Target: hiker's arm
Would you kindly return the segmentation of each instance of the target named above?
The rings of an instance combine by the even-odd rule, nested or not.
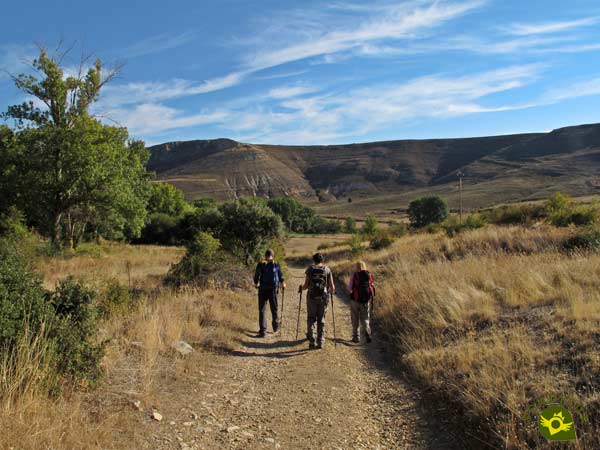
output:
[[[348,289],[350,293],[352,293],[354,285],[354,280],[355,274],[353,274],[350,279],[348,286]]]
[[[283,272],[280,265],[279,267],[278,265],[278,277],[282,284],[282,288],[285,290],[286,289],[286,285],[284,276]]]
[[[329,280],[329,288],[331,292],[331,293],[335,294],[336,293],[336,289],[333,278],[333,275],[330,271]]]
[[[303,290],[307,290],[309,286],[309,282],[310,282],[308,274],[306,274],[305,279],[305,280],[304,284],[299,286],[299,292],[301,292]]]
[[[255,286],[258,286],[260,279],[260,264],[258,264],[255,271],[254,278],[254,282]]]
[[[370,275],[370,284],[373,292],[373,296],[374,296],[376,292],[376,288],[375,287],[373,278],[371,274]]]

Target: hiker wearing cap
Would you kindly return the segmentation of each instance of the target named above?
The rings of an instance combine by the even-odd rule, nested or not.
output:
[[[309,348],[323,348],[325,337],[325,317],[328,306],[330,294],[335,294],[335,287],[331,270],[324,263],[324,259],[322,254],[318,253],[313,256],[313,264],[307,268],[305,280],[304,284],[299,286],[299,292],[308,289],[307,302],[307,337],[309,341]],[[314,333],[315,323],[317,331],[316,343]]]
[[[258,337],[265,337],[267,328],[266,306],[268,301],[271,311],[273,333],[279,329],[278,308],[278,290],[280,285],[285,290],[286,286],[283,273],[280,266],[274,259],[274,250],[268,249],[265,254],[265,259],[258,263],[255,272],[254,279],[254,283],[258,291],[259,319],[259,330]]]
[[[359,324],[368,344],[371,342],[370,317],[370,305],[374,298],[375,290],[372,274],[367,270],[366,262],[359,260],[356,264],[356,270],[350,279],[349,290],[351,293],[351,317],[353,334],[352,341],[359,344]]]

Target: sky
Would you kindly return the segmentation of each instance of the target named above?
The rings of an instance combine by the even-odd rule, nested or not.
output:
[[[78,66],[81,53],[97,55],[108,68],[122,66],[119,76],[106,86],[92,112],[104,122],[128,127],[131,137],[153,144],[171,141],[225,137],[245,142],[280,144],[328,144],[390,140],[477,136],[546,131],[570,125],[600,122],[600,3],[596,0],[380,0],[364,1],[278,0],[112,1],[29,1],[26,8],[17,2],[4,3],[0,42],[0,110],[28,99],[16,89],[9,75],[25,72],[41,44],[53,53],[60,43],[62,50],[73,47],[63,62],[68,73]]]

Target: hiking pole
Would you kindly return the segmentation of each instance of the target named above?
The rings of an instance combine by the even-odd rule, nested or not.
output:
[[[329,295],[331,295],[332,313],[333,324],[334,342],[334,346],[337,347],[337,343],[336,330],[335,322],[334,303],[334,297],[333,292]]]
[[[300,319],[301,309],[302,295],[302,291],[300,291],[299,294],[299,301],[298,312],[297,321],[296,338],[296,342],[298,339],[299,329]]]
[[[279,330],[280,328],[280,333],[282,333],[283,324],[284,310],[285,289],[286,288],[282,288],[282,297],[281,308],[280,323]]]

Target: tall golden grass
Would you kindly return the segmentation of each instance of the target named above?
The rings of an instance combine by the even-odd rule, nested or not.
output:
[[[387,338],[397,363],[406,370],[462,423],[458,434],[468,448],[552,448],[537,431],[536,419],[544,404],[558,401],[571,408],[575,415],[579,440],[575,448],[600,449],[600,359],[598,351],[600,332],[600,254],[567,255],[559,251],[559,243],[570,231],[550,228],[533,229],[490,227],[465,233],[454,239],[433,235],[408,236],[386,251],[366,255],[378,287],[375,309],[375,325]],[[347,275],[353,267],[347,264],[340,268]]]
[[[76,256],[69,258],[46,258],[39,263],[47,286],[54,286],[56,281],[70,274],[83,278],[100,289],[108,282],[129,285],[131,276],[131,289],[136,291],[139,299],[133,308],[114,314],[101,323],[98,339],[108,341],[103,365],[106,379],[96,391],[83,391],[73,386],[64,386],[61,395],[49,396],[43,387],[48,377],[54,376],[50,370],[52,353],[44,336],[31,336],[26,333],[17,351],[0,362],[0,449],[107,449],[140,448],[135,424],[139,417],[131,406],[130,401],[140,400],[143,405],[161,405],[161,382],[166,375],[177,376],[199,361],[193,356],[182,358],[172,349],[175,342],[184,340],[201,352],[205,350],[230,350],[236,347],[239,334],[250,327],[255,315],[255,300],[247,294],[215,289],[199,290],[190,289],[176,291],[161,287],[160,282],[169,268],[183,253],[181,249],[154,247],[140,247],[109,244],[110,248],[97,256]],[[130,261],[130,274],[124,267],[126,261]]]

